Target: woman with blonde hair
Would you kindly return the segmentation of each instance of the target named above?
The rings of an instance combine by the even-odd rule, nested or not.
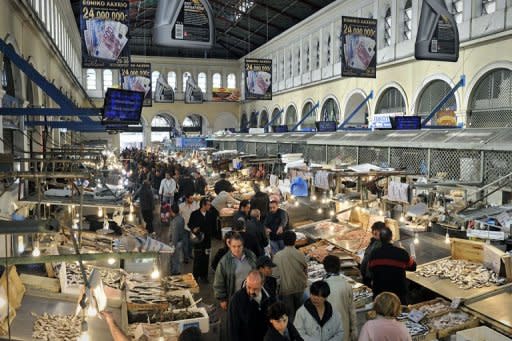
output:
[[[389,292],[382,292],[374,299],[374,309],[378,316],[373,320],[367,321],[362,328],[359,337],[359,341],[411,341],[412,339],[404,324],[394,319],[401,313],[401,305],[400,300],[396,294]]]

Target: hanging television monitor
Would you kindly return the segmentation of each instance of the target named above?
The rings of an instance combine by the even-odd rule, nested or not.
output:
[[[101,122],[105,125],[134,124],[139,124],[145,94],[142,92],[120,89],[108,88],[105,96]]]
[[[414,130],[421,129],[421,117],[417,116],[398,116],[394,117],[394,125],[396,130]]]

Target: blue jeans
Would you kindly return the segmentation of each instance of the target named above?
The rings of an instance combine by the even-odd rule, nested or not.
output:
[[[284,244],[283,240],[269,240],[271,248],[272,254],[273,255],[274,255],[279,251],[283,249],[284,249]]]
[[[183,244],[180,240],[175,246],[175,250],[171,257],[171,275],[180,273],[181,271],[181,265],[180,258],[183,247]]]
[[[171,206],[172,206],[174,201],[174,197],[172,196],[163,196],[162,199],[162,203],[167,203]]]

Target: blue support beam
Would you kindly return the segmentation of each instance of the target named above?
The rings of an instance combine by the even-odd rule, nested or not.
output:
[[[70,109],[75,107],[74,103],[61,92],[56,86],[51,83],[44,77],[28,62],[25,59],[18,55],[12,46],[7,44],[3,39],[0,39],[0,51],[6,57],[24,73],[26,74],[28,78],[32,81],[39,87],[55,102],[62,108],[66,108]]]
[[[284,109],[281,109],[275,116],[275,117],[270,120],[264,128],[266,132],[269,126],[270,127],[273,123],[278,120],[284,111]]]
[[[430,122],[432,119],[438,112],[455,93],[458,89],[465,86],[466,79],[465,75],[461,75],[459,82],[448,92],[432,110],[430,114],[422,121],[421,126],[423,128],[425,128],[428,122]]]
[[[85,124],[84,122],[72,121],[26,121],[24,125],[28,127],[41,126],[47,126],[51,128],[65,128],[71,130],[77,130],[82,128],[87,129],[96,129],[101,131],[105,131],[105,128],[99,122],[95,121],[91,124]]]
[[[319,106],[319,102],[317,102],[307,114],[302,117],[300,121],[291,129],[291,132],[294,132],[312,113],[316,112],[316,110]]]
[[[32,115],[37,116],[77,116],[82,117],[95,116],[99,116],[101,112],[99,108],[71,108],[67,109],[55,108],[0,108],[0,116],[4,115],[15,116],[28,116]]]
[[[369,100],[373,98],[374,94],[373,89],[369,94],[353,111],[337,128],[337,130],[339,130],[343,129],[358,112],[361,109],[366,105]]]

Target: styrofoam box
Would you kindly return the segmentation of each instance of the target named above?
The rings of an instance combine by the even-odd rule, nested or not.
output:
[[[509,338],[489,328],[484,326],[473,328],[457,332],[456,335],[456,341],[511,341],[512,339]]]
[[[182,290],[166,291],[166,296],[170,295],[173,296],[184,296],[188,299],[190,303],[190,307],[188,307],[188,309],[195,308],[197,308],[195,301],[190,291],[186,289]],[[181,309],[174,309],[172,310],[177,310],[179,311]],[[169,305],[171,305],[170,302]]]
[[[202,308],[196,308],[176,310],[173,312],[184,311],[186,310],[191,311],[199,311],[204,316],[198,318],[183,320],[176,321],[170,322],[177,325],[180,332],[184,329],[195,326],[199,328],[202,333],[208,333],[209,329],[209,317],[206,309],[201,307]]]

